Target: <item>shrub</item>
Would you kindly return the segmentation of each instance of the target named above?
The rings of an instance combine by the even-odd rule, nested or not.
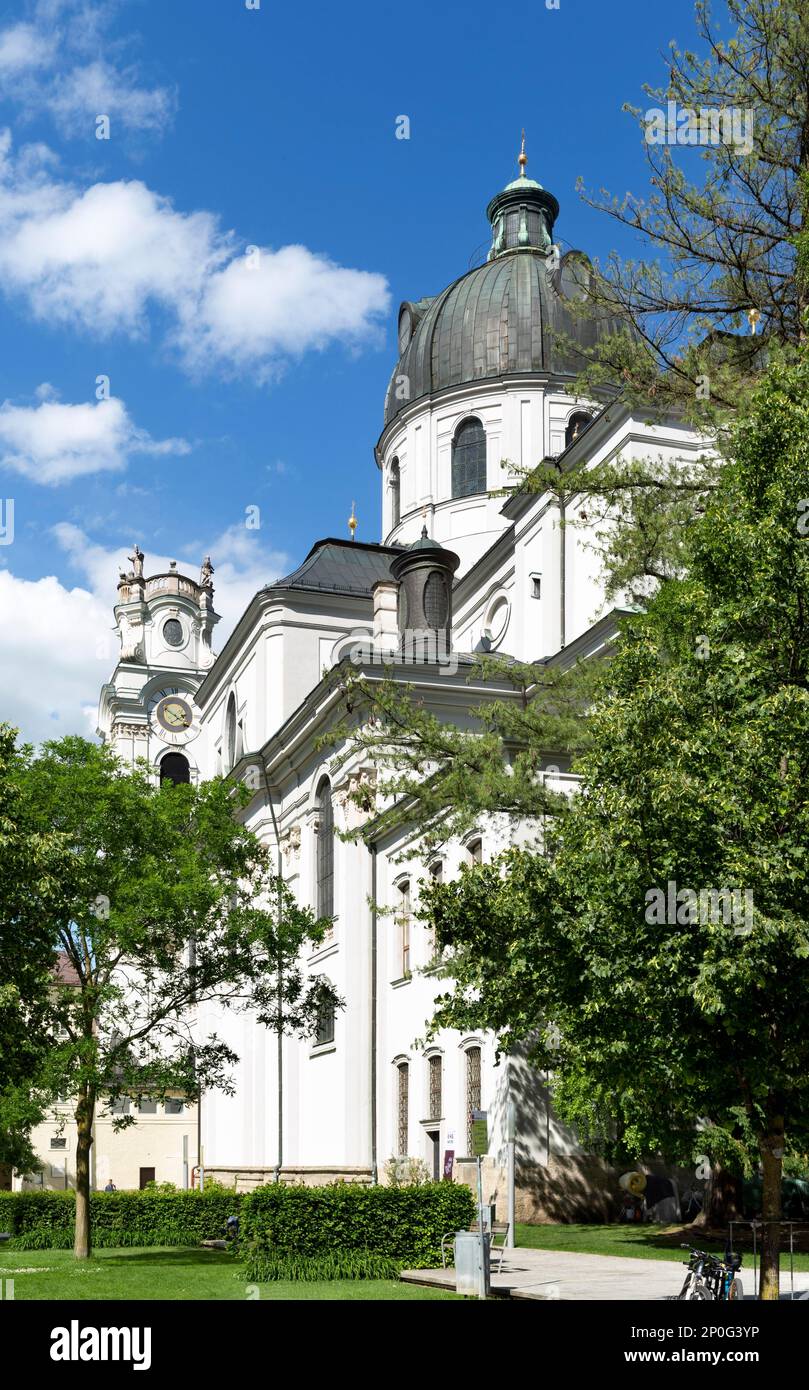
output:
[[[410,1157],[392,1157],[386,1163],[383,1170],[384,1179],[386,1186],[397,1187],[424,1184],[430,1181],[430,1171],[427,1164],[421,1159]]]
[[[227,1216],[238,1213],[241,1197],[232,1192],[210,1191],[119,1191],[114,1193],[94,1192],[91,1196],[92,1241],[97,1248],[190,1245],[205,1239],[221,1237]],[[69,1249],[73,1246],[75,1214],[75,1194],[71,1192],[38,1192],[0,1193],[0,1229],[11,1233],[10,1249]]]
[[[269,1277],[324,1278],[323,1269],[357,1257],[370,1262],[366,1268],[382,1268],[375,1261],[384,1260],[397,1269],[432,1267],[440,1263],[440,1241],[444,1234],[469,1227],[474,1215],[473,1197],[468,1187],[447,1182],[430,1183],[404,1187],[367,1187],[357,1184],[339,1183],[319,1188],[278,1184],[255,1189],[242,1199],[240,1229],[246,1261],[246,1277],[255,1283]],[[295,1275],[267,1274],[268,1270],[294,1267],[308,1272]],[[383,1277],[377,1273],[361,1276],[354,1273],[348,1277]]]
[[[246,1276],[250,1281],[259,1283],[279,1281],[312,1282],[347,1279],[356,1280],[386,1280],[398,1278],[402,1265],[388,1256],[373,1254],[366,1251],[338,1251],[312,1256],[259,1254],[249,1256]]]

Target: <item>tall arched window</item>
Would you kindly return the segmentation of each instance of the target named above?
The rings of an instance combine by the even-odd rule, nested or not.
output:
[[[486,492],[487,480],[486,457],[486,437],[484,428],[477,418],[463,420],[457,429],[452,446],[452,498],[460,498]]]
[[[397,885],[397,899],[395,912],[397,933],[397,964],[400,978],[404,979],[410,976],[411,972],[410,952],[411,938],[411,917],[412,913],[410,880],[405,880]]]
[[[443,1060],[440,1054],[434,1054],[428,1060],[428,1104],[429,1110],[428,1117],[431,1121],[441,1119],[443,1113],[442,1096],[442,1086]]]
[[[576,412],[571,417],[567,424],[565,435],[565,447],[568,447],[587,427],[591,421],[591,416],[585,412]]]
[[[190,783],[190,768],[188,760],[183,754],[173,752],[167,754],[162,758],[159,771],[161,785],[167,782],[177,785]]]
[[[409,1130],[409,1064],[405,1062],[400,1062],[397,1067],[397,1153],[400,1158],[408,1154]]]
[[[400,468],[398,458],[394,458],[391,463],[389,472],[391,501],[391,530],[399,524],[401,512],[400,501]]]
[[[228,773],[234,766],[236,761],[237,723],[236,712],[236,705],[235,694],[231,693],[228,702],[226,715],[224,744],[225,762],[225,769]]]
[[[481,1049],[478,1045],[466,1049],[465,1057],[466,1063],[467,1138],[467,1154],[471,1156],[473,1147],[472,1138],[472,1111],[481,1109]]]
[[[317,852],[316,856],[317,874],[316,910],[319,917],[331,918],[334,914],[334,826],[331,787],[328,778],[324,778],[320,784],[317,795],[318,818],[317,823]]]

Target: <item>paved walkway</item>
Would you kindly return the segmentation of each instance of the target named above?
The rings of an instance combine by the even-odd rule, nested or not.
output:
[[[521,1247],[505,1253],[502,1272],[497,1272],[498,1256],[493,1259],[492,1294],[496,1296],[537,1300],[577,1300],[658,1301],[679,1292],[685,1275],[684,1263],[676,1261],[595,1255],[575,1252],[549,1251]],[[455,1289],[454,1269],[403,1271],[402,1280]],[[809,1300],[809,1272],[796,1272],[794,1278],[795,1295]],[[746,1259],[741,1274],[746,1299],[753,1296],[753,1264]],[[781,1298],[790,1298],[789,1259],[781,1263]]]

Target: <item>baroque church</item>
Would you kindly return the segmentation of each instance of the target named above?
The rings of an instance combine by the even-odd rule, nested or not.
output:
[[[390,1158],[419,1158],[432,1175],[471,1180],[471,1110],[487,1110],[490,1141],[484,1167],[487,1199],[505,1202],[506,1112],[515,1104],[519,1218],[555,1219],[606,1212],[609,1175],[554,1116],[544,1078],[517,1056],[496,1060],[492,1035],[443,1032],[423,1051],[417,1044],[441,986],[433,972],[429,929],[415,917],[420,880],[499,853],[521,828],[486,823],[437,862],[406,858],[406,831],[376,832],[371,820],[358,841],[341,840],[338,831],[360,823],[352,792],[372,775],[357,753],[339,766],[324,739],[344,716],[343,675],[352,662],[372,682],[395,672],[439,718],[467,728],[470,706],[515,697],[510,686],[475,675],[475,654],[484,651],[561,665],[608,650],[622,609],[606,599],[592,532],[567,526],[556,499],[518,487],[522,471],[551,456],[561,468],[617,458],[694,459],[704,446],[678,419],[648,418],[616,395],[605,404],[579,401],[568,392],[585,350],[616,325],[586,309],[590,263],[580,251],[561,254],[554,240],[558,200],[527,174],[522,151],[518,176],[488,203],[491,243],[487,258],[436,295],[403,302],[398,315],[398,350],[374,454],[380,487],[381,529],[378,544],[331,537],[317,541],[294,571],[257,592],[217,656],[212,647],[216,615],[212,564],[206,560],[198,581],[176,570],[148,576],[138,547],[119,581],[115,616],[121,656],[100,697],[98,733],[124,759],[147,758],[158,780],[193,781],[226,775],[244,781],[252,794],[245,821],[276,852],[284,877],[300,901],[333,922],[327,937],[305,962],[307,972],[328,977],[345,1004],[310,1039],[278,1038],[249,1017],[207,1009],[198,1026],[225,1038],[239,1056],[234,1095],[203,1094],[194,1149],[207,1174],[242,1187],[268,1181],[382,1180]],[[576,780],[561,757],[543,773],[555,789],[572,791]]]

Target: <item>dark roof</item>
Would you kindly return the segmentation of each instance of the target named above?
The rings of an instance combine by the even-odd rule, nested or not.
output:
[[[390,561],[403,550],[400,546],[392,547],[331,538],[316,542],[300,566],[289,575],[265,587],[269,589],[299,589],[371,596],[374,583],[380,580],[390,579]]]
[[[80,986],[81,980],[75,967],[65,951],[58,951],[56,957],[54,967],[54,975],[59,984],[74,986]]]
[[[605,334],[618,331],[620,324],[603,313],[585,315],[572,309],[571,301],[585,298],[592,270],[583,254],[571,251],[561,258],[558,270],[554,270],[552,258],[542,248],[533,246],[511,250],[466,273],[432,301],[415,326],[413,335],[394,369],[385,401],[385,427],[415,399],[461,384],[529,372],[573,375],[585,365],[587,351]],[[406,377],[409,389],[404,399],[396,385]]]
[[[593,286],[594,269],[583,252],[572,250],[561,256],[552,239],[560,205],[554,196],[526,174],[524,153],[520,159],[520,175],[492,199],[486,211],[492,227],[492,243],[485,263],[468,271],[439,295],[400,305],[399,324],[407,323],[411,334],[394,370],[385,400],[385,428],[410,402],[442,390],[477,381],[531,373],[572,376],[581,369],[599,338],[620,328],[620,322],[592,305],[586,308]]]

